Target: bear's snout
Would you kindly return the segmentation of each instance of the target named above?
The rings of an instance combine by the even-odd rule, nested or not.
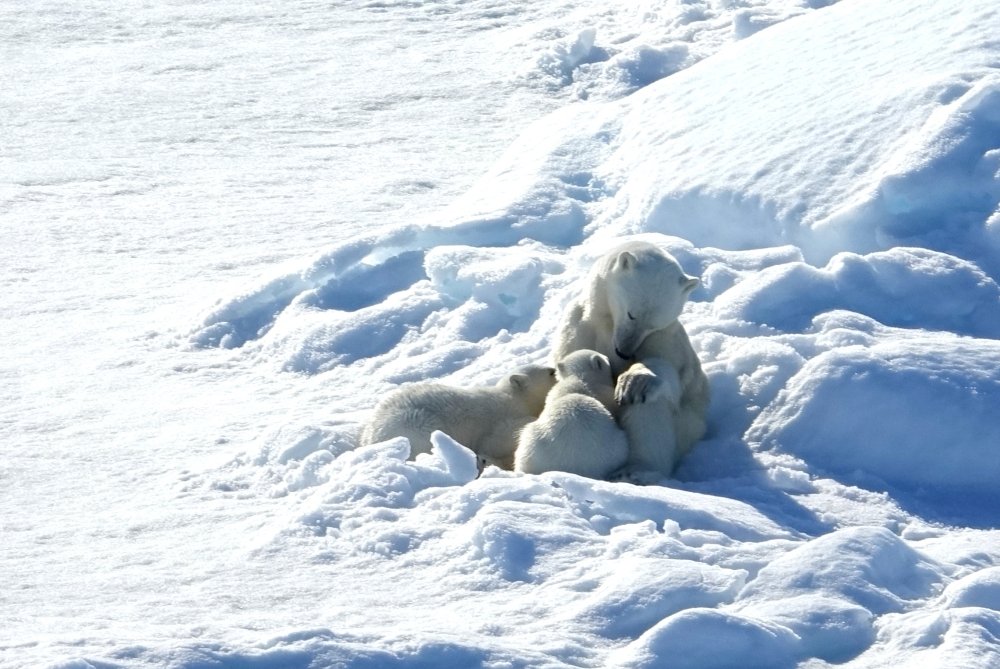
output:
[[[643,338],[643,333],[629,323],[617,328],[612,339],[612,344],[616,355],[623,360],[628,361],[635,357]]]

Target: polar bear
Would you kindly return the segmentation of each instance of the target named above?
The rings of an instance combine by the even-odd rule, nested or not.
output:
[[[553,354],[556,361],[577,350],[592,349],[609,356],[616,380],[615,398],[619,405],[619,422],[629,438],[629,472],[652,471],[671,476],[677,463],[705,433],[709,391],[708,381],[686,332],[678,318],[690,294],[699,284],[699,280],[685,274],[677,260],[650,242],[630,241],[614,249],[598,260],[590,274],[588,292],[570,305],[564,315]]]
[[[381,402],[362,431],[360,441],[363,446],[400,436],[408,438],[411,448],[411,458],[431,451],[430,437],[433,431],[440,430],[476,453],[481,464],[490,463],[511,470],[517,435],[521,428],[535,419],[542,411],[547,393],[555,385],[555,371],[551,366],[527,365],[500,380],[495,386],[464,388],[432,383],[415,384],[401,388]]]
[[[627,437],[615,421],[612,411],[617,408],[614,397],[614,382],[610,362],[606,356],[591,350],[580,350],[572,353],[556,364],[557,383],[547,396],[545,408],[537,420],[529,424],[521,431],[515,455],[515,471],[537,474],[549,471],[563,471],[603,480],[625,464],[629,454]]]

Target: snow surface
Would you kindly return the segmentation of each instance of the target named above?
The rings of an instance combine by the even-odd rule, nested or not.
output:
[[[1000,663],[1000,205],[1000,10],[993,1],[648,0],[639,3],[358,0],[344,3],[64,3],[1,3],[0,281],[6,326],[0,329],[0,667],[129,667],[993,667]],[[682,316],[713,387],[708,434],[672,478],[642,487],[558,473],[527,477],[490,468],[478,479],[473,454],[440,433],[433,452],[409,461],[404,439],[357,449],[357,430],[378,399],[402,382],[487,384],[519,364],[546,361],[563,306],[577,294],[593,261],[621,238],[635,236],[658,242],[703,282]]]

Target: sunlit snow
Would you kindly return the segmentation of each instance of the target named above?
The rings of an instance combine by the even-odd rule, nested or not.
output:
[[[0,4],[0,231],[0,278],[6,327],[0,328],[0,667],[70,669],[133,667],[456,667],[994,667],[1000,663],[1000,10],[993,0],[855,0],[437,1],[74,3],[50,1]],[[472,453],[443,433],[414,461],[403,439],[358,448],[358,429],[384,394],[407,382],[489,385],[521,364],[547,362],[563,307],[578,294],[595,259],[626,237],[654,241],[702,281],[681,317],[712,385],[708,432],[672,477],[645,485],[478,469]]]

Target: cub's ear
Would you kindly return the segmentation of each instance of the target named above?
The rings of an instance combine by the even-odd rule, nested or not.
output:
[[[560,361],[556,363],[556,371],[555,375],[557,379],[561,379],[566,377],[566,367],[564,363]]]
[[[683,275],[679,280],[682,286],[683,293],[687,294],[691,292],[700,285],[700,279]]]
[[[509,375],[508,380],[512,388],[517,391],[522,392],[527,390],[529,383],[528,375],[517,373]]]
[[[598,353],[594,353],[591,357],[591,364],[592,368],[598,371],[602,371],[605,367],[605,363],[604,356]]]
[[[618,269],[625,270],[632,270],[638,263],[637,258],[631,253],[627,251],[623,251],[618,256],[616,260],[616,265]]]

